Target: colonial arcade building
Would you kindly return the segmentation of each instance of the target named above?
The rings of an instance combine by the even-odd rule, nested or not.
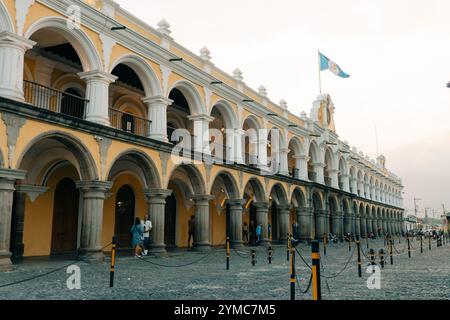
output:
[[[15,258],[77,253],[97,262],[105,258],[102,251],[115,234],[122,249],[130,246],[129,231],[134,219],[148,213],[153,223],[152,252],[159,253],[188,246],[188,217],[196,215],[195,250],[204,250],[223,245],[228,234],[234,247],[243,246],[243,224],[262,224],[264,243],[285,241],[293,223],[298,222],[298,235],[306,241],[331,232],[342,238],[347,232],[365,237],[370,233],[380,236],[387,232],[398,234],[404,230],[401,180],[386,169],[383,155],[374,161],[338,138],[334,121],[334,105],[329,95],[320,95],[314,103],[310,115],[304,113],[299,116],[289,113],[286,102],[272,103],[264,86],[255,91],[245,85],[241,72],[237,68],[231,76],[215,67],[206,47],[197,56],[174,41],[168,23],[162,20],[155,30],[110,1],[40,0],[0,0],[0,267],[8,270]],[[180,140],[193,142],[188,155],[172,151]],[[223,154],[224,162],[210,162],[216,154]],[[177,139],[180,128],[189,135]],[[214,132],[226,133],[220,141]],[[274,166],[278,170],[271,172],[266,169]]]

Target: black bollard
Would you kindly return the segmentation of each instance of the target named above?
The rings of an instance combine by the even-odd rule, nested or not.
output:
[[[269,246],[268,251],[268,258],[269,264],[272,264],[273,251],[271,246]]]
[[[321,287],[320,266],[320,249],[319,242],[317,241],[313,241],[312,244],[312,272],[313,280],[312,278],[313,284],[313,300],[316,301],[320,301],[322,300],[321,293]]]
[[[385,263],[385,256],[384,251],[382,248],[379,252],[380,262],[381,268],[384,269]]]
[[[361,258],[360,243],[360,239],[358,234],[356,237],[356,244],[358,255],[358,261],[357,259],[358,265],[358,273],[360,279],[362,276],[362,265]]]
[[[292,249],[291,256],[291,274],[290,279],[291,297],[291,301],[295,301],[295,295],[296,279],[295,260],[295,250]]]
[[[389,248],[390,260],[390,264],[392,265],[394,264],[393,257],[393,245],[392,238],[390,238],[389,241]]]
[[[290,247],[291,243],[290,234],[287,234],[287,261],[290,261]]]
[[[231,238],[227,237],[226,244],[227,248],[226,249],[226,270],[229,270],[230,266],[230,239]]]
[[[420,236],[420,242],[421,250],[421,254],[423,254],[423,236]]]
[[[408,255],[410,259],[411,257],[411,248],[410,239],[411,238],[407,237],[408,251]]]
[[[370,255],[370,259],[372,267],[373,274],[374,272],[375,274],[375,270],[374,266],[376,265],[375,256],[375,250],[371,249],[370,249],[369,253]]]
[[[327,246],[328,242],[327,237],[324,233],[323,241],[324,247],[324,256],[328,255],[327,254]]]
[[[116,238],[117,237],[113,236],[112,241],[111,261],[110,276],[110,288],[113,288],[114,286],[115,265],[116,246]]]
[[[252,250],[252,255],[251,253],[252,259],[252,266],[255,266],[256,264],[256,250]]]
[[[432,240],[430,235],[429,237],[429,251],[433,250],[432,249]]]

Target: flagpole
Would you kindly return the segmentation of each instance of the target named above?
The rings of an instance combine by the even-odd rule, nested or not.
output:
[[[318,49],[318,63],[319,79],[319,89],[320,95],[322,94],[322,90],[321,73],[321,64],[320,53],[320,49]]]

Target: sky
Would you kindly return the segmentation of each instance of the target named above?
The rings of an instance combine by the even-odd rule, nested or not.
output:
[[[445,87],[450,78],[450,1],[446,0],[255,0],[153,0],[144,2],[140,0],[115,0],[125,9],[155,28],[163,17],[170,23],[173,39],[196,54],[205,46],[211,51],[212,63],[229,74],[237,67],[243,72],[244,82],[255,90],[261,85],[265,86],[272,101],[286,100],[292,113],[299,115],[303,111],[310,112],[313,102],[319,93],[318,60],[318,49],[350,75],[349,79],[339,78],[327,71],[322,72],[322,91],[331,95],[336,108],[335,120],[339,137],[373,158],[382,153],[387,156],[387,168],[401,177],[405,186],[405,208],[414,211],[413,198],[419,198],[419,217],[426,208],[442,211],[442,203],[450,210],[450,123],[450,89]]]

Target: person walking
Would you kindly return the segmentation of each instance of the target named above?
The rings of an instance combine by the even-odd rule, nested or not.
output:
[[[142,224],[144,228],[144,232],[143,237],[144,235],[143,247],[144,251],[143,254],[144,256],[148,255],[149,245],[150,247],[151,238],[152,222],[150,221],[149,216],[150,215],[146,214],[143,221],[142,220]]]
[[[191,247],[190,244],[191,238],[192,238],[193,245],[194,243],[195,222],[195,216],[193,215],[191,215],[191,217],[189,221],[188,222],[188,245],[189,249]]]
[[[134,254],[137,258],[141,257],[144,235],[144,227],[141,223],[141,221],[139,217],[135,217],[135,222],[131,228],[132,242],[132,246],[134,250]]]
[[[244,243],[249,243],[249,227],[247,223],[248,222],[244,222],[243,229],[243,239]]]
[[[256,229],[256,235],[257,239],[255,245],[257,246],[261,244],[261,240],[262,228],[262,224],[259,224]]]

